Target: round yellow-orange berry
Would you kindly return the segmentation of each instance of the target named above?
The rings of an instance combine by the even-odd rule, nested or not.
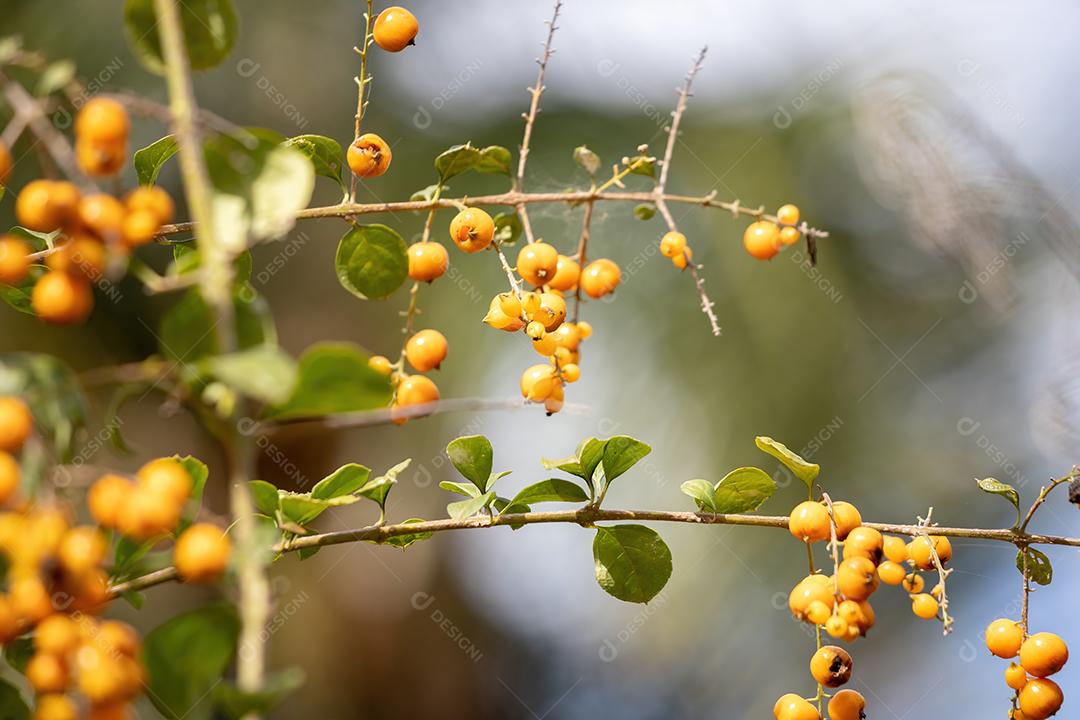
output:
[[[12,235],[0,236],[0,284],[15,285],[19,284],[28,276],[31,263],[29,257],[31,249],[24,241]]]
[[[20,398],[12,396],[0,396],[0,450],[8,452],[15,452],[20,450],[33,431],[33,418],[30,410],[26,403]]]
[[[1061,637],[1053,633],[1043,632],[1032,635],[1023,642],[1019,652],[1020,663],[1027,673],[1035,677],[1046,678],[1061,670],[1067,662],[1069,655],[1067,646]]]
[[[393,6],[383,10],[377,17],[373,25],[372,32],[375,43],[381,48],[389,52],[398,52],[414,43],[414,39],[418,31],[418,22],[415,16],[403,7]]]
[[[443,334],[433,329],[426,329],[418,332],[408,339],[406,346],[406,358],[412,367],[419,372],[426,372],[434,369],[438,369],[447,356],[448,350],[448,342]]]
[[[80,140],[86,140],[96,142],[113,142],[126,140],[130,129],[130,123],[127,112],[119,102],[110,98],[97,97],[90,100],[84,105],[76,116],[75,125],[75,131]]]
[[[542,286],[555,276],[559,259],[559,255],[556,249],[550,244],[538,241],[539,242],[525,244],[520,250],[517,258],[516,269],[520,276],[534,286]]]
[[[449,256],[447,250],[441,243],[429,241],[423,241],[412,244],[408,250],[408,273],[410,278],[416,281],[431,282],[444,274],[448,268]]]
[[[748,226],[743,237],[744,248],[753,257],[760,260],[769,260],[778,253],[779,235],[779,228],[775,223],[768,221],[757,221]]]
[[[205,582],[216,578],[224,572],[228,564],[231,553],[231,543],[226,534],[218,527],[208,523],[197,523],[185,530],[178,538],[174,550],[174,562],[179,576],[188,582]]]
[[[590,297],[596,299],[611,293],[616,289],[621,280],[621,269],[610,259],[602,258],[589,263],[582,272],[579,281],[581,289]]]
[[[139,485],[154,493],[164,496],[179,504],[187,501],[192,489],[192,479],[182,463],[175,458],[167,457],[153,460],[142,466],[137,473],[137,478]]]
[[[557,260],[555,273],[547,282],[548,286],[553,289],[566,292],[574,290],[578,284],[581,271],[580,265],[575,259],[563,255],[559,255]]]
[[[985,638],[986,646],[992,654],[1000,658],[1009,659],[1017,657],[1024,640],[1024,634],[1022,626],[1017,622],[1007,619],[998,619],[989,624],[985,632]]]
[[[853,666],[850,654],[845,650],[836,646],[825,646],[815,652],[810,661],[810,668],[811,674],[819,684],[829,688],[837,688],[847,683],[851,678]]]
[[[153,213],[160,225],[172,222],[175,211],[175,204],[168,192],[157,186],[150,185],[148,186],[141,186],[131,191],[125,198],[124,202],[126,209],[130,212],[144,210]]]
[[[1053,681],[1043,678],[1034,678],[1025,684],[1024,688],[1019,692],[1019,708],[1029,720],[1044,720],[1056,714],[1063,704],[1064,698],[1061,688]]]
[[[849,689],[844,689],[836,693],[830,700],[828,704],[828,713],[830,720],[860,720],[866,716],[864,712],[866,705],[864,697],[856,691]]]
[[[392,159],[392,153],[390,147],[383,138],[374,133],[365,133],[351,143],[346,154],[347,163],[354,175],[363,178],[369,178],[381,176],[388,170]]]
[[[796,506],[791,512],[788,523],[789,532],[796,538],[805,542],[817,542],[825,540],[831,537],[831,525],[829,513],[821,503],[813,501],[805,501]]]
[[[495,228],[493,219],[488,213],[479,208],[467,208],[458,213],[450,223],[450,234],[456,245],[463,251],[467,253],[475,253],[485,249],[492,243]]]

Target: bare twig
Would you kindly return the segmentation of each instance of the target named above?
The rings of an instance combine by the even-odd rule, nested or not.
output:
[[[591,221],[593,216],[594,202],[590,201],[585,204],[581,233],[578,246],[575,256],[577,262],[584,268],[587,257],[587,247],[591,231]],[[577,282],[575,288],[575,300],[573,317],[572,321],[575,323],[579,322],[581,303],[581,283]]]
[[[949,615],[948,611],[949,603],[946,585],[947,577],[952,573],[952,569],[945,569],[937,551],[934,541],[927,531],[932,527],[935,535],[942,535],[937,528],[933,528],[931,518],[934,507],[930,507],[925,518],[919,517],[917,527],[920,528],[919,536],[924,537],[928,544],[933,564],[938,573],[941,595],[938,601],[942,615],[943,629],[944,636],[950,634],[953,628],[954,618]]]
[[[372,40],[372,28],[374,20],[373,0],[367,0],[367,8],[365,14],[365,24],[364,37],[360,48],[353,47],[355,51],[361,58],[359,75],[353,78],[357,86],[357,108],[354,120],[354,140],[359,138],[361,134],[362,122],[366,107],[365,97],[371,80],[367,73],[367,63],[368,53]],[[350,173],[350,187],[349,200],[355,203],[358,179],[355,174]]]

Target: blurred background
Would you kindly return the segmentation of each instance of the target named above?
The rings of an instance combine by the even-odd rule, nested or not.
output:
[[[746,221],[715,210],[675,207],[716,305],[723,335],[711,337],[691,281],[657,253],[662,220],[636,221],[629,205],[598,205],[589,254],[611,256],[625,271],[614,300],[587,304],[582,315],[595,326],[567,401],[583,407],[547,419],[540,408],[442,415],[404,425],[339,431],[303,426],[264,439],[259,475],[283,487],[307,486],[346,461],[382,470],[408,456],[414,462],[391,497],[390,518],[441,517],[450,498],[437,484],[453,476],[441,448],[461,433],[489,435],[505,492],[546,477],[539,458],[565,456],[587,435],[631,434],[653,445],[653,453],[609,493],[610,507],[687,509],[679,484],[697,476],[715,481],[740,464],[778,468],[752,445],[755,434],[771,434],[818,463],[831,496],[856,501],[866,519],[911,523],[931,507],[941,524],[998,527],[1012,523],[1009,505],[977,491],[973,478],[992,476],[1018,486],[1026,501],[1080,458],[1080,331],[1076,323],[1080,254],[1074,222],[1080,149],[1071,141],[1077,100],[1068,90],[1080,69],[1074,45],[1080,8],[1061,3],[831,3],[828,8],[777,2],[567,1],[560,22],[525,187],[536,192],[588,186],[570,151],[584,143],[611,165],[643,143],[660,155],[675,92],[699,47],[710,46],[674,157],[669,190],[775,208],[794,201],[810,224],[830,230],[813,268],[800,244],[765,264],[746,256],[740,241]],[[675,558],[671,584],[648,606],[624,605],[599,590],[593,577],[589,532],[572,525],[442,535],[405,551],[362,544],[329,548],[307,561],[286,557],[275,566],[275,617],[267,632],[274,667],[302,666],[309,680],[274,716],[332,718],[764,718],[782,692],[810,693],[811,635],[788,615],[785,595],[806,570],[803,549],[788,534],[752,528],[661,526]],[[392,141],[394,170],[361,188],[362,199],[402,199],[435,180],[431,159],[456,142],[517,147],[550,2],[412,2],[421,25],[417,45],[398,55],[373,52],[374,91],[365,126]],[[957,541],[949,588],[957,631],[943,640],[939,625],[914,619],[903,593],[884,587],[875,598],[878,627],[856,646],[855,688],[868,697],[870,718],[1006,717],[1005,664],[984,652],[981,632],[992,618],[1018,615],[1021,584],[1009,545]],[[241,36],[231,59],[196,79],[200,103],[237,123],[351,139],[362,2],[240,1]],[[332,260],[344,223],[320,219],[255,252],[253,282],[275,310],[282,344],[295,355],[317,340],[353,341],[384,355],[397,353],[404,291],[383,302],[359,302],[336,283]],[[420,326],[443,330],[452,350],[436,379],[445,397],[514,398],[520,371],[536,359],[530,348],[480,324],[488,299],[506,283],[490,257],[452,254],[450,274],[420,292]],[[121,31],[122,2],[3,1],[4,33],[21,33],[28,47],[77,61],[82,78],[164,99],[164,85],[135,62]],[[79,370],[141,359],[156,350],[152,328],[173,299],[149,298],[128,281],[117,304],[101,301],[87,327],[60,330],[0,307],[0,349],[54,353]],[[149,395],[120,416],[136,458],[100,451],[91,462],[133,469],[148,456],[190,452],[212,463],[210,505],[226,509],[220,457],[191,417]],[[1080,648],[1080,626],[1073,621],[1080,571],[1075,550],[1049,549],[1057,581],[1033,595],[1032,630],[1053,630]],[[211,594],[197,588],[166,586],[150,590],[144,611],[116,610],[144,631]],[[538,234],[567,252],[576,246],[582,210],[555,205],[529,210]],[[1038,531],[1076,535],[1080,517],[1060,494],[1037,519]],[[450,183],[453,195],[501,191],[506,178],[463,175]],[[325,530],[360,526],[376,519],[361,504],[320,518]],[[781,489],[761,512],[783,515],[803,494],[778,470]],[[1062,717],[1078,717],[1080,663],[1058,676],[1068,698]],[[414,238],[424,218],[401,213],[377,218]],[[164,129],[145,122],[136,127],[136,148],[161,137]],[[336,203],[339,190],[320,179],[313,203]],[[164,269],[168,249],[146,248],[145,259]],[[10,194],[0,204],[0,222],[13,223]],[[175,162],[162,183],[179,196]],[[24,165],[10,182],[16,189],[33,175]]]

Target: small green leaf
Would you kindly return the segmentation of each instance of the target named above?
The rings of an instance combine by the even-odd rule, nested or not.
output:
[[[370,475],[370,469],[362,465],[352,463],[341,467],[314,485],[311,491],[311,498],[319,500],[325,500],[353,494],[366,484]]]
[[[354,227],[340,241],[335,260],[336,271],[339,281],[345,289],[362,299],[387,297],[404,283],[408,273],[407,245],[401,236],[394,230],[380,223]]]
[[[655,214],[656,210],[654,205],[650,204],[639,204],[634,208],[633,213],[636,218],[643,221],[646,221],[652,218]]]
[[[587,172],[590,176],[594,176],[600,167],[601,161],[598,155],[587,147],[583,145],[574,149],[573,154],[574,161]]]
[[[454,481],[443,481],[438,484],[441,489],[468,497],[478,497],[482,493],[474,484]]]
[[[650,177],[655,177],[655,160],[642,156],[638,156],[630,160],[630,173]]]
[[[350,505],[359,501],[360,497],[353,495],[347,495],[330,498],[313,498],[312,495],[279,491],[282,516],[288,521],[304,529],[329,508]]]
[[[296,666],[272,674],[264,680],[262,691],[256,693],[244,692],[230,682],[223,682],[214,688],[215,707],[231,720],[264,715],[278,705],[292,693],[303,685],[306,679],[304,671]]]
[[[247,350],[208,358],[206,362],[210,374],[247,397],[269,404],[280,404],[288,400],[297,382],[297,363],[276,345],[261,345]]]
[[[458,437],[449,443],[446,449],[447,454],[454,466],[462,476],[471,481],[481,492],[485,491],[492,472],[493,450],[489,440],[481,435]]]
[[[501,244],[515,244],[521,236],[523,229],[520,219],[516,212],[503,212],[495,215],[493,218],[495,229],[494,239]]]
[[[715,500],[716,512],[728,514],[749,512],[757,509],[772,496],[776,489],[776,482],[763,470],[753,467],[742,467],[729,472],[715,487]]]
[[[604,591],[625,602],[646,603],[662,590],[670,577],[672,570],[672,557],[669,549],[657,532],[642,525],[619,525],[598,528],[593,545],[596,579]]]
[[[582,488],[576,484],[567,480],[552,478],[532,484],[518,492],[501,511],[508,513],[528,512],[530,505],[542,502],[584,502],[588,501],[588,496]]]
[[[186,0],[178,4],[189,63],[194,70],[208,69],[219,65],[232,50],[237,34],[237,18],[231,0]],[[158,74],[164,74],[164,64],[156,14],[153,0],[126,0],[124,16],[124,23],[129,42],[136,55],[147,69]]]
[[[6,680],[0,679],[0,716],[6,720],[30,720],[31,716],[31,712],[25,701],[17,688]]]
[[[589,438],[582,442],[577,451],[578,462],[584,479],[592,487],[595,473],[597,469],[601,464],[605,451],[606,441],[602,441],[595,438]]]
[[[977,480],[978,487],[983,491],[987,493],[997,495],[1005,499],[1013,505],[1017,513],[1017,526],[1021,521],[1020,499],[1018,491],[1013,486],[999,481],[994,478],[986,478],[981,480]]]
[[[602,463],[606,480],[609,483],[628,470],[635,464],[651,452],[650,446],[629,436],[615,436],[605,441],[602,459]]]
[[[417,533],[400,535],[389,538],[383,544],[394,546],[404,550],[413,543],[431,538],[434,534],[430,531]],[[413,524],[427,522],[421,518],[411,518],[404,521],[400,524]]]
[[[434,200],[437,195],[449,189],[448,186],[436,183],[414,192],[410,197],[410,201],[417,202],[430,202]]]
[[[74,63],[68,60],[59,60],[48,65],[39,77],[36,93],[39,97],[45,97],[63,89],[71,83],[76,74],[76,67]]]
[[[25,670],[28,663],[35,653],[35,646],[33,638],[26,636],[22,636],[14,639],[5,644],[3,648],[4,657],[8,664],[20,674],[25,674]],[[0,717],[8,717],[4,713],[0,712]],[[0,697],[4,691],[0,688]],[[1,701],[0,703],[0,708],[4,707]]]
[[[510,151],[500,146],[490,146],[482,149],[476,148],[467,143],[466,144],[453,146],[439,155],[435,160],[435,168],[438,173],[442,183],[457,175],[470,170],[488,174],[503,174],[509,176],[512,159]]]
[[[133,158],[133,162],[139,185],[154,185],[162,168],[179,150],[179,146],[173,135],[168,135],[135,152]]]
[[[137,564],[160,540],[160,538],[153,538],[149,540],[141,541],[123,536],[118,540],[114,553],[114,561],[112,571],[112,575],[116,577],[126,577],[138,571]]]
[[[347,186],[342,178],[343,161],[344,155],[341,145],[335,140],[325,136],[308,134],[291,138],[285,141],[284,145],[298,149],[312,164],[316,175],[334,180],[344,192]]]
[[[259,513],[273,518],[277,513],[280,507],[278,488],[272,484],[268,482],[260,480],[249,481],[249,487],[255,507]]]
[[[373,370],[368,363],[369,356],[354,344],[328,342],[313,345],[304,352],[298,362],[298,380],[291,397],[285,403],[270,410],[266,415],[273,418],[291,418],[363,411],[386,407],[392,395],[389,378]]]
[[[771,438],[763,436],[759,436],[754,439],[758,448],[779,460],[810,488],[820,472],[820,465],[810,463],[792,451],[785,445]]]
[[[490,491],[477,497],[451,503],[447,505],[447,511],[450,517],[456,520],[463,520],[477,514],[482,509],[486,507],[495,500],[495,491]]]
[[[576,455],[568,458],[554,459],[541,458],[541,465],[548,470],[553,470],[558,469],[586,480],[585,472],[580,463]]]
[[[387,497],[394,484],[396,484],[398,475],[410,465],[412,459],[407,459],[389,469],[382,475],[371,480],[358,490],[356,494],[374,501],[384,510]]]
[[[161,714],[170,720],[209,720],[213,714],[212,690],[221,680],[235,655],[240,624],[236,611],[230,606],[219,604],[206,606],[173,618],[150,632],[144,639],[143,659],[148,675],[148,697]]]
[[[1050,559],[1043,552],[1030,547],[1018,552],[1016,558],[1016,567],[1023,575],[1025,552],[1027,557],[1027,570],[1031,580],[1040,585],[1045,586],[1051,584],[1053,577],[1053,569]]]
[[[701,511],[714,513],[717,512],[715,498],[715,490],[713,485],[707,481],[702,479],[694,479],[682,483],[680,487],[681,491],[693,499]]]

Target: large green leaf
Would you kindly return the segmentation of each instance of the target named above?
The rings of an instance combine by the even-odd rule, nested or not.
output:
[[[279,404],[289,400],[297,381],[297,366],[295,361],[276,345],[260,345],[250,349],[224,355],[210,357],[206,361],[210,374],[247,397],[269,404]]]
[[[270,410],[268,416],[276,418],[302,417],[369,410],[388,406],[392,393],[389,378],[370,368],[367,356],[359,347],[345,343],[321,343],[309,347],[300,358],[298,366],[298,380],[291,397],[284,403]]]
[[[240,624],[235,610],[230,606],[220,604],[203,607],[178,616],[151,631],[144,639],[143,658],[148,676],[148,697],[161,714],[170,720],[209,720],[214,712],[211,691],[221,680],[235,655]]]
[[[510,151],[500,146],[491,146],[484,148],[475,148],[471,144],[453,146],[439,155],[435,161],[435,169],[439,173],[441,183],[457,175],[470,170],[481,173],[510,175],[512,158]]]
[[[30,720],[31,716],[31,712],[21,694],[17,688],[6,680],[0,679],[0,716],[6,720]]]
[[[219,354],[219,347],[216,330],[217,323],[209,306],[203,298],[199,290],[192,288],[165,315],[162,319],[159,331],[159,347],[164,356],[185,368],[206,356]],[[240,350],[252,348],[264,343],[276,343],[276,337],[270,312],[264,300],[253,293],[238,289],[233,295],[238,346]]]
[[[237,34],[237,18],[231,0],[186,0],[178,4],[189,61],[192,67],[197,70],[212,68],[220,64],[232,50]],[[157,19],[154,7],[154,0],[126,0],[124,16],[124,22],[129,42],[142,63],[153,72],[164,74],[164,65]]]
[[[173,135],[168,135],[135,152],[133,158],[133,162],[139,185],[154,185],[162,168],[179,150],[179,146]]]
[[[715,487],[715,502],[716,512],[725,514],[750,512],[757,509],[772,496],[776,489],[776,482],[763,470],[753,467],[742,467],[729,472]]]
[[[346,290],[363,299],[387,297],[404,283],[408,273],[407,245],[398,232],[380,223],[354,227],[340,240],[335,259],[335,266],[338,280]]]
[[[820,472],[820,465],[808,462],[796,453],[792,451],[784,444],[765,436],[759,436],[754,439],[758,448],[779,460],[810,488]]]
[[[489,440],[481,435],[458,437],[449,443],[446,449],[447,454],[454,466],[462,476],[471,481],[481,492],[485,491],[492,471],[493,455],[493,450]]]
[[[619,525],[598,528],[593,545],[596,579],[600,586],[611,595],[627,602],[646,603],[662,590],[670,577],[672,570],[672,557],[669,549],[660,536],[652,529],[639,525]]]
[[[1017,515],[1017,526],[1021,521],[1020,499],[1018,491],[1013,486],[999,481],[994,478],[986,478],[981,480],[977,480],[978,487],[983,491],[990,494],[998,495],[1010,503],[1016,511]]]
[[[22,397],[32,411],[38,432],[52,445],[61,462],[69,462],[73,457],[76,434],[86,423],[87,403],[74,372],[59,360],[51,355],[27,353],[0,353],[0,395],[14,395]]]
[[[316,499],[329,499],[352,494],[356,492],[367,483],[370,473],[370,469],[362,465],[351,463],[339,468],[330,475],[316,483],[311,492],[311,496]]]
[[[255,508],[262,514],[272,518],[276,515],[280,507],[280,502],[278,488],[272,484],[268,482],[260,480],[249,481],[249,488]]]
[[[341,146],[337,141],[325,136],[308,134],[291,138],[284,143],[288,146],[295,148],[306,156],[312,164],[316,175],[333,179],[344,192],[347,187],[342,177],[343,160],[344,156]]]
[[[542,502],[584,502],[588,500],[588,495],[578,484],[562,479],[552,478],[535,483],[526,487],[516,494],[501,511],[507,513],[528,512],[531,504]]]

